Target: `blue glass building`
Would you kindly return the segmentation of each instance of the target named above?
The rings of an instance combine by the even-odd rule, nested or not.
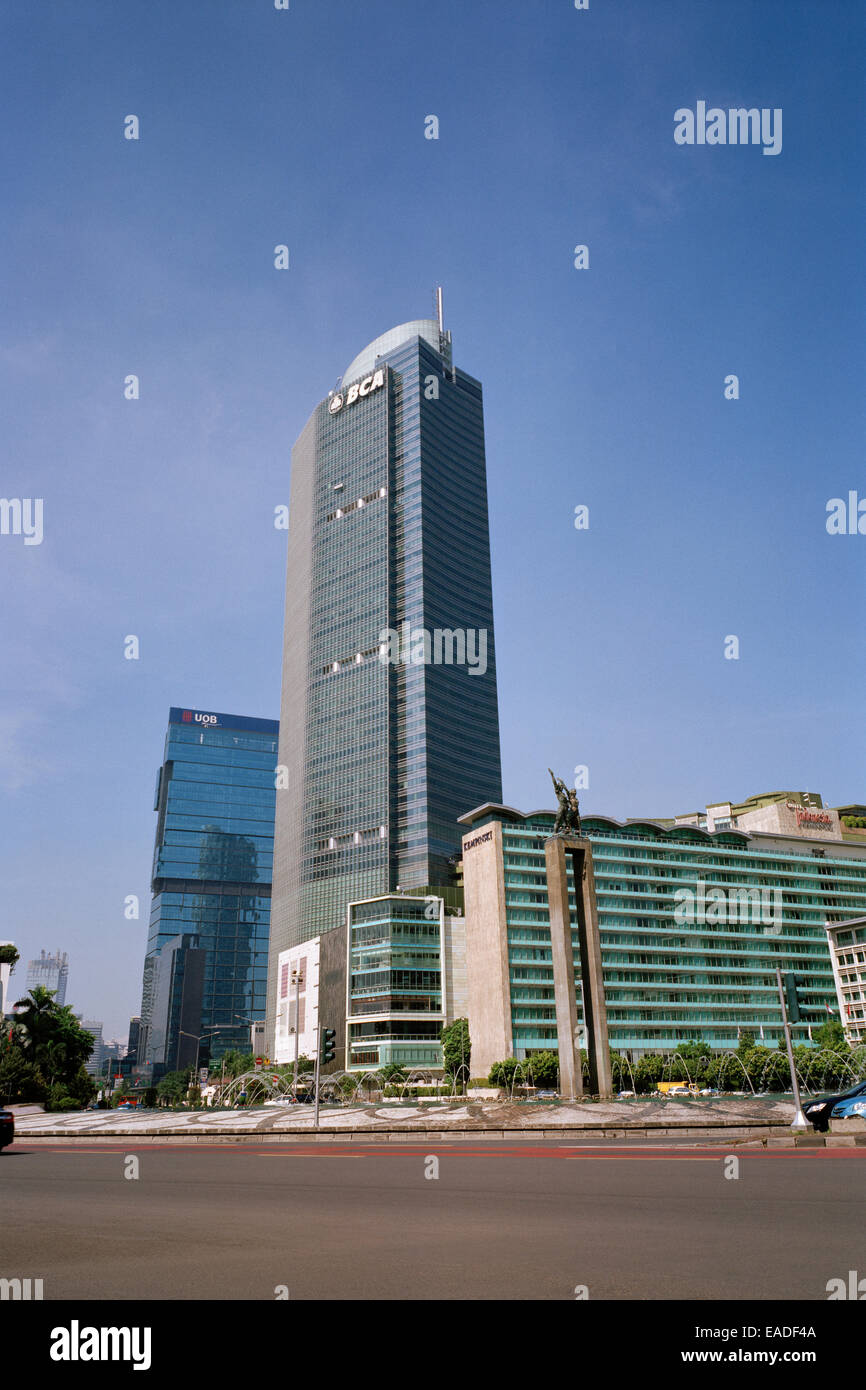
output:
[[[274,899],[267,1041],[274,1038],[279,953],[344,924],[347,904],[403,890],[446,888],[454,883],[461,839],[457,818],[467,807],[500,794],[501,774],[481,383],[453,365],[451,343],[440,318],[409,321],[375,339],[349,364],[337,388],[318,404],[293,450],[279,761],[285,780],[277,792]]]
[[[278,722],[197,710],[171,708],[163,762],[158,775],[154,808],[158,815],[152,878],[152,907],[144,971],[140,1059],[167,1071],[194,1063],[198,1038],[201,1065],[232,1048],[250,1049],[250,1021],[264,1019],[270,918]]]

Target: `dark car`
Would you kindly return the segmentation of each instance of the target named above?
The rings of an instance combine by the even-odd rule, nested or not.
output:
[[[840,1093],[809,1102],[803,1106],[804,1114],[817,1132],[827,1132],[829,1128],[829,1121],[837,1105],[844,1101],[860,1097],[866,1099],[866,1081],[862,1081],[844,1093]]]
[[[11,1145],[14,1139],[14,1116],[12,1112],[0,1107],[0,1150],[9,1145]]]

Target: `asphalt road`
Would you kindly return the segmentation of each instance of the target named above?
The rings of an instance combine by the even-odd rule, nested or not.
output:
[[[725,1177],[727,1150],[546,1143],[320,1144],[109,1147],[21,1140],[0,1155],[0,1277],[43,1278],[45,1299],[274,1299],[284,1285],[291,1300],[514,1299],[571,1300],[582,1285],[592,1299],[752,1299],[827,1300],[827,1280],[866,1270],[863,1212],[866,1153],[861,1149],[739,1151],[739,1177]],[[138,1159],[138,1177],[125,1177],[131,1154]]]

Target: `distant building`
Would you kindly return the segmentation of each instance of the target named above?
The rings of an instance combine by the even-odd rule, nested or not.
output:
[[[866,1043],[866,915],[844,921],[826,924],[840,1015],[847,1039],[853,1047]]]
[[[740,803],[725,802],[708,804],[706,809],[677,816],[671,821],[661,819],[659,824],[694,825],[709,832],[737,828],[751,832],[820,839],[846,839],[847,826],[842,822],[842,815],[858,808],[829,808],[824,806],[821,795],[817,793],[789,791],[778,791],[753,796]]]
[[[141,1021],[140,1017],[133,1017],[130,1021],[128,1039],[126,1050],[126,1057],[134,1062],[137,1060],[141,1029]]]
[[[170,711],[164,760],[158,776],[155,803],[157,823],[152,881],[153,899],[144,971],[137,1061],[159,1069],[178,1070],[194,1063],[198,1037],[200,1066],[214,1061],[229,1049],[249,1050],[250,1023],[265,1016],[270,917],[278,727],[277,721],[173,707]]]
[[[250,1047],[251,1053],[255,1056],[265,1056],[265,1025],[264,1020],[252,1022],[250,1029]]]
[[[89,1058],[85,1063],[85,1069],[90,1076],[96,1077],[102,1074],[106,1053],[106,1046],[103,1039],[103,1022],[83,1019],[78,1016],[82,1028],[94,1036],[94,1048]]]
[[[195,934],[179,934],[162,945],[157,959],[149,1042],[150,1060],[167,1072],[193,1067],[207,1059],[207,1046],[211,1041],[202,1026],[202,1020],[207,952],[199,947],[199,937]]]
[[[43,949],[39,958],[28,962],[26,985],[27,993],[39,986],[52,990],[55,994],[55,1002],[59,1005],[65,1005],[68,977],[68,953],[47,954]]]

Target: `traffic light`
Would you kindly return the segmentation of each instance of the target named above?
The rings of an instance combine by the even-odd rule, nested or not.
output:
[[[323,1065],[333,1061],[336,1056],[336,1030],[332,1028],[323,1028],[321,1031],[321,1053],[320,1060]]]
[[[783,984],[789,1024],[801,1022],[801,1016],[797,991],[797,976],[792,972],[783,972]]]

